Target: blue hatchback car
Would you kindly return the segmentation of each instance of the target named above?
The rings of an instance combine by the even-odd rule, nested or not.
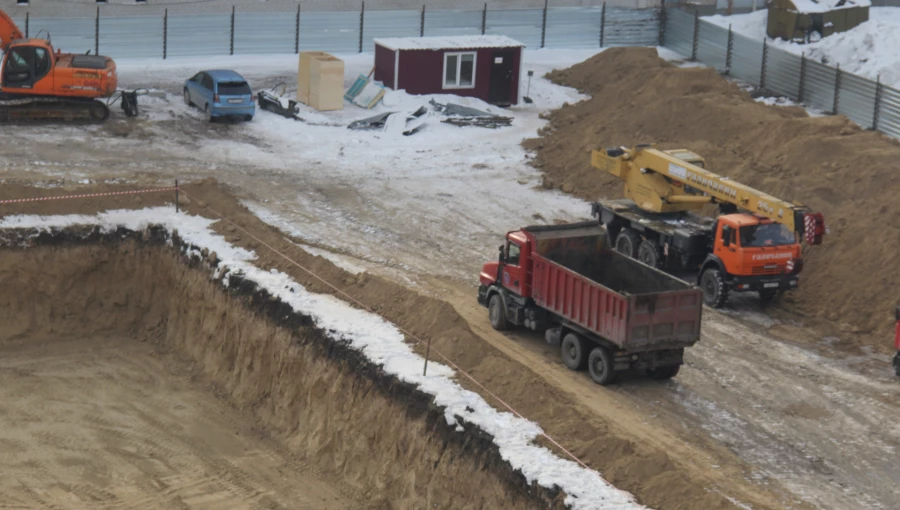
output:
[[[200,72],[185,82],[183,91],[185,104],[189,106],[196,106],[205,112],[209,121],[219,118],[229,118],[247,120],[251,120],[255,113],[255,106],[251,89],[246,80],[237,72],[230,70],[208,70]]]

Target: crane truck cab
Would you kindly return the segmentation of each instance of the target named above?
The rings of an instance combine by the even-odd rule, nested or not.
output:
[[[763,301],[770,301],[780,292],[796,288],[799,282],[799,274],[802,269],[801,249],[796,234],[784,225],[764,217],[748,214],[736,213],[719,216],[714,224],[714,236],[712,250],[702,265],[698,280],[707,304],[717,307],[724,304],[730,292],[757,292]]]

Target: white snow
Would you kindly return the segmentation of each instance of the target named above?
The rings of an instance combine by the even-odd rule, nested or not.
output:
[[[539,189],[542,173],[528,165],[528,155],[520,144],[546,124],[540,114],[585,98],[575,90],[552,84],[542,76],[551,69],[567,67],[595,55],[599,50],[546,50],[524,51],[520,91],[534,101],[503,109],[477,99],[445,94],[421,96],[390,90],[371,111],[345,102],[343,110],[322,113],[300,104],[300,122],[259,110],[251,123],[212,127],[211,132],[229,134],[209,137],[201,112],[182,103],[180,82],[204,68],[233,68],[247,78],[254,90],[270,87],[282,79],[288,84],[287,98],[293,98],[297,65],[296,54],[223,57],[122,60],[117,62],[121,87],[149,86],[169,91],[167,100],[140,100],[155,147],[195,168],[210,168],[217,179],[252,191],[252,202],[273,212],[304,234],[303,241],[382,266],[384,272],[400,278],[440,275],[470,280],[482,258],[494,256],[484,248],[508,230],[539,221],[576,221],[590,217],[588,203],[558,192]],[[410,136],[347,129],[351,122],[385,112],[411,112],[422,106],[428,107],[424,129]],[[441,104],[454,103],[514,118],[511,126],[498,129],[450,126],[428,104],[432,99]],[[336,54],[345,61],[345,89],[360,75],[368,74],[375,58],[370,54]],[[143,149],[139,139],[91,137],[91,141],[122,153]],[[201,143],[190,143],[191,136],[173,132],[172,119],[197,126]],[[527,71],[534,71],[529,89]],[[73,163],[66,170],[78,170]]]
[[[455,373],[449,366],[430,360],[427,377],[422,375],[423,358],[415,353],[405,341],[403,334],[397,327],[375,314],[355,308],[333,296],[311,293],[285,274],[273,269],[267,272],[252,264],[257,254],[231,244],[209,228],[217,220],[177,213],[170,207],[135,210],[111,210],[93,216],[81,215],[59,216],[13,216],[0,219],[0,228],[22,228],[44,230],[79,225],[99,225],[107,233],[121,226],[138,232],[151,225],[162,225],[170,231],[177,230],[180,237],[188,243],[215,253],[221,261],[215,276],[226,274],[222,281],[227,286],[227,274],[241,274],[291,306],[296,311],[312,317],[317,326],[335,340],[347,342],[387,372],[433,396],[436,404],[444,407],[447,422],[459,431],[464,423],[475,424],[493,437],[503,458],[522,473],[530,484],[533,480],[547,488],[557,486],[567,493],[566,503],[577,509],[644,509],[631,495],[610,485],[595,471],[583,468],[573,461],[558,457],[549,450],[535,444],[534,440],[543,433],[537,424],[508,412],[497,411],[476,393],[464,389],[452,380]]]
[[[880,75],[881,83],[900,90],[900,11],[900,7],[870,7],[870,20],[848,31],[834,34],[808,44],[799,44],[778,39],[767,41],[772,46],[799,55],[803,53],[810,59],[833,67],[840,65],[841,70],[875,81]],[[714,15],[701,19],[726,28],[731,25],[733,32],[761,41],[766,37],[767,11],[763,10],[751,13],[731,16]]]
[[[433,50],[456,49],[500,48],[513,47],[525,47],[523,43],[502,35],[478,35],[474,36],[415,37],[401,38],[377,38],[373,40],[375,44],[390,50]]]
[[[867,7],[871,5],[870,0],[847,0],[841,5],[842,0],[791,0],[791,3],[797,8],[793,12],[808,13],[822,13],[833,10],[845,9],[855,7]]]

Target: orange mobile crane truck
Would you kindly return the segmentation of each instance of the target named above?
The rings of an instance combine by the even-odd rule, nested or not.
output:
[[[800,239],[811,245],[820,244],[826,231],[822,214],[811,212],[807,207],[781,200],[706,170],[703,158],[688,150],[658,150],[651,145],[639,145],[631,149],[621,148],[592,151],[592,165],[625,181],[625,199],[598,201],[592,205],[592,214],[608,231],[617,251],[654,267],[676,272],[687,271],[695,274],[707,305],[720,308],[726,301],[730,292],[756,291],[764,302],[772,300],[778,293],[797,288],[802,264]],[[692,213],[711,203],[719,204],[719,216],[711,218]]]
[[[0,48],[3,52],[2,65],[0,73],[0,122],[46,120],[103,122],[109,117],[108,103],[99,99],[113,97],[117,88],[117,77],[115,61],[106,56],[83,54],[65,54],[53,48],[49,39],[27,38],[7,14],[0,9]],[[122,107],[127,116],[137,116],[137,91],[121,92]]]

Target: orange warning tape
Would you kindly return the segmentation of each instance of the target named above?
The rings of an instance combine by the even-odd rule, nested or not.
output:
[[[207,209],[242,232],[269,249],[290,263],[324,284],[347,299],[373,314],[380,315],[371,308],[335,286],[305,267],[254,235],[224,215],[206,205]],[[435,353],[449,365],[467,378],[507,409],[519,418],[527,420],[524,416],[468,373],[457,365],[445,355],[434,349]],[[542,436],[576,462],[586,469],[591,469],[588,465],[565,448],[556,440],[544,432],[540,432]],[[420,344],[425,342],[398,325],[394,324],[397,329]],[[185,191],[180,191],[199,203],[199,201]]]
[[[179,190],[181,188],[175,187],[168,188],[159,188],[142,190],[99,193],[75,195],[71,195],[47,197],[31,198],[18,199],[0,200],[0,205],[6,204],[32,202],[56,200],[82,198],[137,194],[159,192]]]

